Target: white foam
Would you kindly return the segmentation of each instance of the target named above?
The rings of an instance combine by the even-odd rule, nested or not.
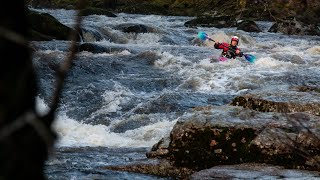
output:
[[[153,124],[136,129],[127,131],[124,133],[116,133],[110,132],[109,127],[102,125],[94,125],[84,124],[80,122],[74,120],[68,117],[64,114],[58,116],[58,119],[54,123],[54,128],[57,133],[59,138],[55,146],[62,147],[75,147],[88,146],[95,147],[99,146],[108,147],[150,147],[156,143],[164,136],[168,134],[171,130],[176,121],[164,121]]]
[[[36,110],[37,114],[42,115],[44,115],[48,113],[50,109],[49,109],[48,105],[43,101],[45,100],[37,96],[36,99]]]
[[[154,64],[156,67],[160,67],[162,68],[167,67],[174,64],[177,64],[178,58],[173,55],[167,52],[165,52],[157,54],[161,56],[161,59],[156,60]]]
[[[131,52],[127,50],[124,50],[120,52],[117,54],[126,56],[128,55],[131,55]]]
[[[313,55],[320,55],[320,46],[315,46],[313,47],[312,47],[306,50],[307,53]]]
[[[158,41],[161,39],[161,35],[157,34],[149,33],[140,33],[136,34],[132,33],[130,33],[126,35],[128,39],[128,43],[131,44],[142,44],[146,45],[148,44],[155,45],[159,45]]]
[[[275,68],[277,68],[277,70],[279,70],[281,69],[279,68],[290,68],[288,67],[293,66],[295,65],[290,62],[287,62],[279,61],[271,57],[264,57],[257,59],[254,64],[255,67],[262,69],[267,69],[271,68],[274,70],[276,70],[276,69],[273,69]]]

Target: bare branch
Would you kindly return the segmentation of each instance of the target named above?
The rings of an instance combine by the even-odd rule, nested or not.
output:
[[[30,110],[25,113],[14,121],[8,125],[4,126],[0,131],[0,140],[4,139],[21,129],[27,125],[30,124],[33,128],[43,140],[46,144],[49,150],[52,146],[54,141],[54,137],[53,136],[48,129],[48,128],[41,119],[38,118],[34,112]]]
[[[6,29],[6,28],[0,26],[0,37],[1,37],[8,40],[20,45],[27,47],[28,47],[28,40],[26,38],[19,34],[14,32],[14,31]]]
[[[57,73],[57,78],[55,83],[55,89],[53,93],[52,100],[50,107],[50,110],[46,116],[50,118],[46,119],[50,121],[50,125],[52,120],[53,122],[53,117],[56,110],[58,106],[63,87],[66,77],[67,73],[71,67],[72,66],[72,62],[75,57],[77,50],[77,41],[80,30],[81,25],[82,17],[80,14],[81,9],[83,9],[83,4],[84,6],[83,0],[79,0],[79,8],[78,15],[77,15],[75,27],[71,37],[71,44],[69,49],[69,53],[66,57],[66,58],[60,67],[60,68]]]

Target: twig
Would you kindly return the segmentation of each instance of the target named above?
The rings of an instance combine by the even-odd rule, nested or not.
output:
[[[0,37],[1,37],[17,44],[27,47],[29,47],[28,44],[28,40],[26,38],[19,34],[14,32],[15,31],[10,30],[0,26]]]
[[[40,118],[31,110],[25,113],[19,117],[14,121],[0,129],[0,140],[2,140],[6,138],[24,127],[29,124],[29,125],[33,127],[33,128],[43,140],[48,148],[49,149],[52,147],[54,140],[55,137],[51,134],[49,129],[48,128]]]
[[[77,41],[80,30],[82,18],[83,17],[79,14],[81,13],[81,9],[83,9],[84,4],[83,0],[79,1],[78,15],[77,15],[75,27],[71,37],[71,44],[69,48],[69,53],[64,61],[60,67],[60,68],[57,73],[57,78],[55,83],[55,89],[53,93],[52,100],[50,107],[50,110],[46,116],[49,124],[51,124],[54,118],[54,114],[58,106],[63,87],[66,77],[67,74],[72,65],[72,62],[75,57],[77,50]]]

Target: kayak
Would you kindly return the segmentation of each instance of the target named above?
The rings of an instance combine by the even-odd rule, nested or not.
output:
[[[210,60],[211,63],[218,62],[223,62],[228,60],[228,58],[221,56],[217,57],[211,57]]]

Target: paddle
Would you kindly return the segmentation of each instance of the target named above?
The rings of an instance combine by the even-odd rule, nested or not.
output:
[[[201,31],[198,33],[198,38],[202,40],[203,40],[203,41],[208,39],[209,40],[215,42],[215,41],[208,36],[205,32]],[[252,55],[248,54],[243,54],[246,60],[250,62],[250,63],[254,63],[254,62],[256,59],[256,57]],[[232,49],[229,50],[232,50],[234,52],[236,51]]]

